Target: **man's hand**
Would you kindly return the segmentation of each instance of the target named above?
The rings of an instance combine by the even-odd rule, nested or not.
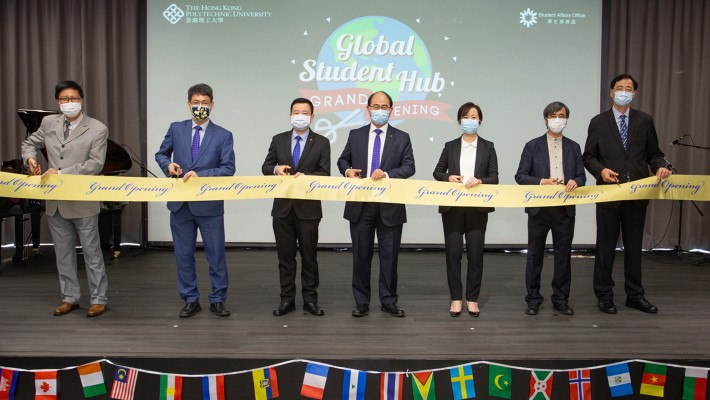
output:
[[[619,174],[615,172],[608,168],[604,168],[601,172],[601,177],[604,182],[609,183],[618,183],[618,178]]]
[[[184,175],[183,180],[185,182],[186,182],[192,177],[198,177],[198,174],[194,171],[190,171]]]
[[[578,187],[576,181],[572,179],[571,178],[565,186],[565,191],[570,192],[574,190]]]
[[[452,183],[463,183],[463,177],[459,175],[450,175],[448,181]]]
[[[386,175],[381,169],[377,169],[372,173],[371,177],[373,181],[376,181],[386,177]]]
[[[559,178],[544,178],[540,180],[540,185],[554,185],[561,184],[561,182],[557,179]]]
[[[656,173],[656,176],[658,180],[664,179],[671,175],[672,173],[672,171],[664,167],[662,167],[658,169]]]
[[[291,167],[287,165],[278,165],[275,169],[275,175],[290,175],[290,171]]]
[[[346,171],[346,177],[351,178],[361,178],[361,174],[362,170],[358,169],[355,169],[351,168]]]
[[[297,172],[294,176],[294,178],[299,178],[297,177],[304,175],[300,172]]]
[[[471,177],[465,184],[466,189],[471,188],[471,187],[482,183],[483,182],[479,179],[474,177]]]
[[[30,173],[30,175],[41,175],[41,168],[37,162],[32,158],[28,158],[27,162],[29,167]]]
[[[41,177],[42,178],[47,177],[45,176],[53,174],[57,174],[60,173],[56,170],[52,168],[50,168],[42,174]]]
[[[169,175],[178,177],[182,174],[182,170],[180,166],[176,163],[173,162],[168,165],[168,171]]]

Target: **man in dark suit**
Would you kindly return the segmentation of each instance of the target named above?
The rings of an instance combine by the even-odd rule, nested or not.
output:
[[[553,292],[552,297],[553,309],[564,315],[573,315],[574,313],[568,302],[571,283],[571,247],[573,239],[575,222],[575,205],[548,207],[526,207],[525,211],[528,215],[528,239],[526,273],[525,277],[527,293],[525,298],[527,305],[525,313],[529,315],[537,315],[543,298],[540,292],[540,282],[547,235],[552,230],[554,255]],[[548,131],[542,136],[529,141],[524,147],[515,177],[517,183],[523,185],[564,185],[564,190],[570,192],[587,183],[579,144],[562,135],[569,116],[569,108],[561,102],[552,102],[544,109],[543,114]]]
[[[281,302],[273,312],[273,316],[281,316],[295,310],[296,278],[297,271],[296,252],[300,250],[302,265],[301,281],[302,285],[303,310],[317,316],[322,316],[325,312],[319,307],[317,291],[319,280],[317,256],[318,229],[322,216],[321,202],[317,200],[283,199],[275,198],[272,207],[273,226],[279,263],[279,273],[281,289]],[[302,175],[330,176],[330,140],[308,129],[314,118],[312,101],[304,98],[297,98],[291,103],[290,116],[293,129],[274,136],[262,167],[263,175],[292,175],[295,179]]]
[[[98,175],[104,165],[107,146],[108,128],[102,123],[84,114],[84,92],[80,85],[73,81],[65,81],[58,84],[55,89],[55,97],[62,114],[46,116],[42,121],[40,128],[26,139],[22,144],[22,157],[33,175],[67,174],[84,175]],[[98,217],[100,210],[100,202],[73,201],[46,201],[47,220],[54,244],[61,291],[62,303],[53,311],[55,316],[64,315],[78,308],[81,294],[77,271],[77,254],[75,244],[75,237],[79,237],[83,252],[91,299],[91,305],[87,313],[87,317],[96,317],[106,312],[108,280],[99,238]],[[36,160],[37,154],[42,149],[46,149],[48,168],[43,174]]]
[[[614,103],[612,109],[595,116],[590,122],[583,158],[586,169],[596,178],[598,185],[623,183],[649,177],[649,167],[659,180],[667,178],[671,173],[659,147],[656,131],[652,117],[629,106],[638,89],[638,83],[628,74],[616,76],[611,82],[609,94]],[[624,266],[626,301],[625,306],[649,313],[657,313],[658,309],[646,299],[641,279],[641,259],[647,200],[598,203],[596,207],[597,236],[594,278],[594,288],[600,311],[614,315],[618,311],[613,301],[613,286],[612,271],[617,241],[621,230],[624,249]]]
[[[406,221],[406,210],[404,204],[393,204],[369,202],[346,202],[343,217],[349,221],[353,248],[353,280],[352,285],[356,308],[351,314],[355,317],[362,317],[368,314],[371,293],[370,282],[372,257],[374,253],[374,238],[376,233],[378,238],[378,251],[380,263],[379,294],[382,311],[397,317],[404,317],[404,311],[397,306],[397,265],[403,225]],[[391,178],[406,179],[415,174],[415,164],[409,134],[387,124],[393,104],[391,97],[386,92],[375,92],[368,99],[367,109],[372,123],[351,131],[344,149],[337,163],[340,173],[349,178],[358,179],[369,177],[374,181]]]
[[[185,304],[179,315],[183,318],[191,317],[201,310],[197,283],[194,252],[196,248],[197,230],[201,233],[208,263],[212,292],[209,296],[211,312],[221,317],[229,317],[230,311],[224,307],[228,286],[228,275],[225,254],[224,211],[224,201],[192,201],[188,202],[168,202],[167,207],[171,211],[170,222],[177,267],[179,293]],[[212,122],[209,117],[214,105],[212,88],[205,84],[197,84],[188,89],[188,107],[193,119],[172,123],[155,157],[156,161],[167,176],[182,177],[184,181],[196,177],[232,176],[235,171],[235,160],[232,133]],[[188,171],[183,176],[183,167]]]

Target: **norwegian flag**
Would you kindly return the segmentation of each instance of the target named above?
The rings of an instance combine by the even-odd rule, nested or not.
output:
[[[589,369],[579,369],[577,370],[568,371],[569,376],[570,394],[570,400],[592,400],[591,391],[591,377]]]

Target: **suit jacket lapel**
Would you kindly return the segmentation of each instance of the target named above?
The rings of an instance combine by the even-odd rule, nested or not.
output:
[[[462,146],[461,139],[458,139],[454,144],[452,148],[452,154],[450,155],[453,168],[448,172],[452,175],[461,175],[460,159],[461,155]],[[478,159],[478,152],[477,157]]]
[[[380,169],[384,170],[383,165],[387,162],[390,151],[391,153],[391,148],[394,146],[393,141],[395,140],[396,130],[392,126],[388,126],[387,133],[387,137],[386,137],[384,145],[380,159]]]
[[[537,150],[542,157],[543,162],[544,161],[542,166],[543,178],[550,178],[551,173],[550,168],[550,159],[549,150],[547,142],[547,132],[537,144]]]

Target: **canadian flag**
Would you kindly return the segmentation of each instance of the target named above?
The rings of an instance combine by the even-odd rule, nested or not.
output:
[[[43,371],[35,372],[35,383],[36,391],[35,400],[57,400],[57,373],[56,369],[51,371]]]

